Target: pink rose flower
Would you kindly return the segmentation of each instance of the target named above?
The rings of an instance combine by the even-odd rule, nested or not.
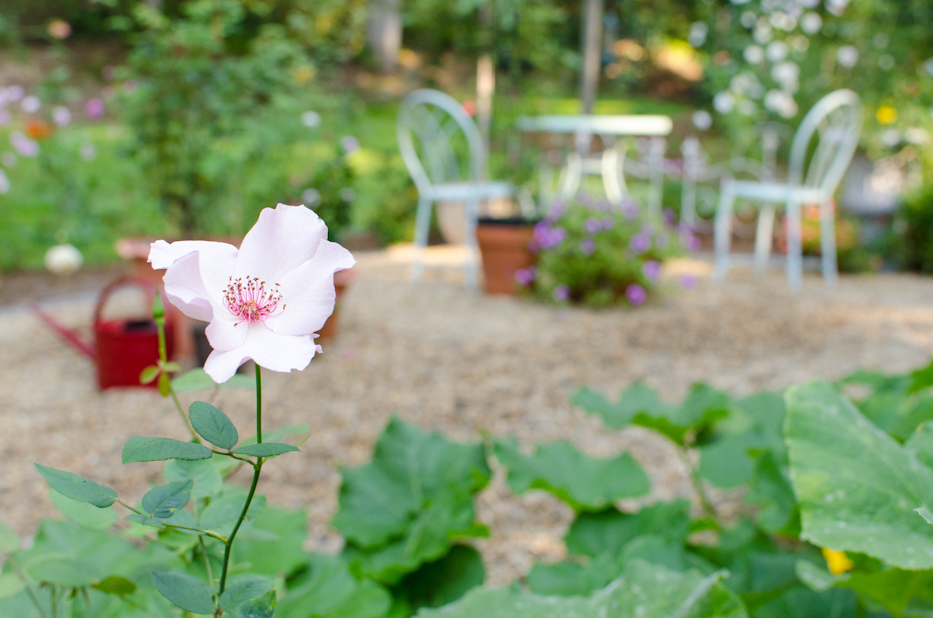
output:
[[[209,322],[205,333],[213,349],[203,368],[215,382],[223,383],[234,375],[238,367],[250,359],[265,368],[281,372],[304,369],[321,347],[313,341],[333,311],[336,298],[333,277],[335,272],[352,267],[356,261],[344,247],[327,240],[327,226],[314,212],[304,207],[279,204],[275,209],[265,208],[239,248],[225,243],[204,241],[180,241],[169,244],[163,240],[152,243],[149,261],[155,269],[168,269],[163,280],[166,294],[171,302],[189,317]]]

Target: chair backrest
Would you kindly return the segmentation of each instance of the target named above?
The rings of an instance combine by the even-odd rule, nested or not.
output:
[[[782,159],[786,162],[787,149],[794,137],[794,129],[788,125],[777,122],[770,121],[757,124],[736,144],[729,162],[729,168],[732,173],[747,172],[753,175],[758,181],[770,181],[781,176],[778,172],[778,154],[783,154]]]
[[[806,186],[817,190],[823,195],[828,196],[833,194],[841,181],[858,145],[862,122],[862,110],[860,100],[856,93],[846,88],[826,95],[807,113],[797,130],[791,148],[788,180],[790,184]],[[810,146],[815,136],[817,140],[815,147]]]
[[[486,162],[482,140],[476,125],[457,100],[442,92],[428,89],[420,89],[407,95],[400,106],[397,122],[397,135],[402,158],[418,190],[423,192],[435,184],[465,180],[478,181],[484,175]]]

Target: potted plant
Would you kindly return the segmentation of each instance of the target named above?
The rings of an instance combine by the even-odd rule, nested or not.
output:
[[[558,304],[580,304],[596,307],[622,304],[641,306],[657,289],[664,260],[683,253],[684,248],[695,250],[700,243],[687,227],[672,227],[673,213],[661,220],[652,219],[631,200],[615,205],[580,194],[577,199],[568,203],[557,203],[533,229],[533,244],[537,251],[537,264],[515,272],[515,280],[527,293]]]
[[[479,218],[476,231],[477,241],[481,253],[485,284],[485,289],[488,294],[514,295],[517,291],[516,273],[531,267],[536,263],[536,255],[533,247],[535,220],[522,217],[509,217],[507,218]]]

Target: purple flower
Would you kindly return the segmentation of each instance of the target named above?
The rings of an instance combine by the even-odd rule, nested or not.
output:
[[[39,144],[22,133],[18,131],[15,131],[10,134],[9,139],[12,146],[24,157],[34,157],[38,155],[40,149]]]
[[[630,199],[625,199],[622,204],[622,209],[625,216],[630,219],[635,219],[638,215],[638,208],[634,201]]]
[[[534,281],[536,274],[531,267],[526,269],[520,269],[515,272],[514,277],[515,281],[520,285],[525,286],[529,285]]]
[[[637,254],[642,254],[648,251],[651,247],[651,235],[641,232],[632,237],[629,244],[630,249]]]
[[[626,289],[625,294],[628,301],[635,306],[639,306],[643,304],[647,297],[647,293],[644,287],[636,283],[632,283]]]
[[[548,221],[543,221],[535,225],[533,233],[533,237],[539,248],[543,250],[549,249],[558,245],[566,238],[566,230],[561,227],[554,227],[553,229]]]
[[[570,291],[568,286],[562,284],[555,287],[552,293],[554,300],[560,302],[566,301],[570,295]]]
[[[351,154],[360,148],[360,142],[356,137],[352,136],[346,136],[341,139],[341,146],[343,149],[345,154]]]
[[[587,232],[591,234],[595,234],[599,232],[602,228],[602,220],[595,218],[588,218],[584,224],[584,228]]]
[[[673,225],[676,219],[676,215],[673,209],[669,208],[665,208],[663,211],[663,218],[664,222],[668,225]]]
[[[680,277],[679,283],[681,288],[685,290],[693,289],[697,285],[698,281],[696,275],[685,274]]]
[[[655,260],[646,260],[642,266],[642,273],[648,280],[653,282],[659,279],[661,272],[661,263]]]
[[[98,120],[103,116],[105,108],[105,102],[100,98],[95,97],[88,100],[85,106],[85,113],[89,120]]]
[[[615,225],[615,219],[611,216],[606,216],[602,221],[602,228],[605,230],[611,230]]]
[[[604,199],[600,199],[593,205],[593,209],[595,210],[604,212],[609,210],[611,208],[611,204],[608,200]]]
[[[0,126],[6,125],[10,123],[12,119],[12,116],[9,110],[4,109],[0,109]]]
[[[563,202],[558,200],[553,203],[551,208],[547,215],[547,219],[553,222],[557,221],[563,215],[564,211],[564,207]]]
[[[690,251],[697,251],[701,248],[702,244],[698,237],[691,233],[687,233],[682,235],[682,241],[685,248]]]
[[[591,255],[595,250],[595,244],[592,238],[586,238],[580,242],[580,251],[585,255]]]
[[[594,201],[590,195],[582,192],[577,195],[577,200],[581,205],[588,206],[592,206],[594,203]]]

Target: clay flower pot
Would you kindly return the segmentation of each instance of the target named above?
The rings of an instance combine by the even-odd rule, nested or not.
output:
[[[519,270],[531,267],[536,263],[537,257],[530,247],[533,237],[534,223],[524,218],[511,218],[507,219],[480,219],[477,226],[476,235],[482,259],[486,293],[491,294],[516,295],[515,273]]]
[[[328,318],[323,327],[319,332],[320,337],[317,341],[330,341],[336,336],[341,298],[351,281],[353,276],[350,270],[343,270],[334,273],[334,281],[336,296],[336,304],[332,315]]]

